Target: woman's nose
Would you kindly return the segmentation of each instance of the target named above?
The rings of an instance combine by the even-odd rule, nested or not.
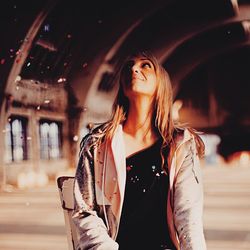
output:
[[[132,70],[133,73],[139,73],[139,69],[138,65],[133,65]]]

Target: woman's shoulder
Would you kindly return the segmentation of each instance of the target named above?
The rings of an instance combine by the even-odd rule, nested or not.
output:
[[[174,128],[173,137],[174,140],[177,141],[189,140],[193,140],[197,137],[201,137],[199,136],[203,133],[191,127],[185,126],[179,126]]]
[[[107,122],[104,123],[94,124],[92,129],[82,138],[80,145],[81,148],[88,146],[94,145],[97,140],[98,142],[98,139],[101,139],[105,134],[106,129],[109,123]]]
[[[199,156],[203,156],[204,154],[205,147],[201,137],[199,136],[203,133],[191,127],[185,126],[181,126],[183,127],[179,127],[175,128],[174,133],[174,140],[176,147],[177,147],[183,143],[189,143],[189,144],[194,146],[194,149],[196,149],[199,155]]]

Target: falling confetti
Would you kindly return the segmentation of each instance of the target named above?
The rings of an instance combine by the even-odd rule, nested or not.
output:
[[[88,66],[87,62],[86,64],[85,62],[82,67],[85,68]]]
[[[15,81],[16,82],[21,81],[21,76],[19,75],[17,75]]]
[[[51,101],[47,99],[45,100],[44,101],[45,104],[49,104],[50,102]]]
[[[76,134],[73,138],[73,141],[77,142],[79,138]]]
[[[29,61],[27,64],[27,66],[28,68],[31,64]]]
[[[49,32],[50,28],[50,25],[48,24],[47,23],[44,27],[44,31],[47,32]]]
[[[60,78],[56,81],[59,83],[65,82],[66,80],[66,78]]]
[[[21,52],[20,48],[16,53],[16,55],[20,54]]]
[[[127,171],[130,171],[132,169],[132,165],[130,165],[126,167]]]

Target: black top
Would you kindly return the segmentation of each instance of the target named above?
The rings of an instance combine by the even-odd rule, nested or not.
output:
[[[119,245],[119,250],[139,250],[141,249],[146,250],[175,249],[171,241],[169,234],[167,222],[167,199],[169,184],[168,177],[161,168],[161,162],[160,150],[161,142],[159,139],[155,144],[132,155],[126,158],[127,175],[124,201],[118,235],[116,240]]]

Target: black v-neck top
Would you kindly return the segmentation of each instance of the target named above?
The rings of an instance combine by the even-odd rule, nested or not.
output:
[[[119,245],[119,250],[139,250],[141,249],[146,250],[175,249],[170,239],[167,221],[167,199],[169,184],[168,176],[162,171],[161,166],[162,161],[160,153],[161,141],[159,140],[151,146],[132,155],[126,158],[126,166],[127,174],[124,200],[121,218],[118,235],[116,240]]]

